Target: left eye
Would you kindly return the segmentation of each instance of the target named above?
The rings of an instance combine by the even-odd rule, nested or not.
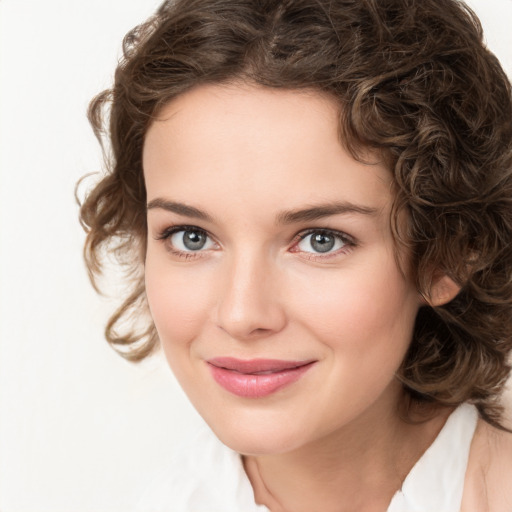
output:
[[[300,251],[314,253],[326,253],[335,251],[340,249],[347,245],[347,241],[341,236],[333,232],[321,231],[313,231],[303,236],[297,246]]]
[[[191,229],[185,229],[176,231],[168,238],[173,248],[179,251],[186,252],[194,252],[209,249],[213,247],[214,243],[208,235],[203,231]]]

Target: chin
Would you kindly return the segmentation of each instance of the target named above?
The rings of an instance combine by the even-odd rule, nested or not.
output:
[[[302,443],[290,438],[289,433],[285,436],[275,435],[265,435],[249,432],[239,432],[235,433],[227,432],[218,433],[214,431],[221,442],[233,450],[243,455],[252,456],[277,455],[293,451],[301,446]]]
[[[212,430],[222,443],[238,453],[245,455],[276,455],[291,452],[310,442],[313,436],[309,436],[299,422],[295,425],[290,425],[290,419],[278,420],[260,417],[256,419],[231,418],[221,421],[210,421],[206,420]]]

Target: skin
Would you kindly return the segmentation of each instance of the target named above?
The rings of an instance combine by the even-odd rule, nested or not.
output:
[[[480,419],[472,442],[465,481],[461,512],[508,512],[512,510],[512,487],[510,483],[512,479],[512,435],[494,428]],[[512,430],[512,418],[508,418],[507,427]]]
[[[371,164],[356,161],[340,144],[337,126],[338,109],[332,100],[316,92],[273,90],[242,84],[201,86],[173,100],[150,127],[145,140],[143,160],[148,202],[148,240],[146,260],[146,292],[151,311],[167,360],[196,409],[225,444],[244,455],[244,466],[254,488],[256,501],[275,511],[384,511],[410,469],[437,435],[450,411],[441,410],[428,421],[413,425],[401,421],[398,411],[404,395],[395,375],[410,343],[414,320],[423,300],[408,277],[406,254],[402,254],[403,271],[397,267],[389,221],[393,196],[390,170],[373,154]],[[231,394],[213,380],[207,360],[227,356],[243,359],[265,358],[316,362],[298,381],[264,398],[244,398]],[[329,253],[316,253],[307,230],[329,230],[337,242]],[[290,212],[343,203],[343,210],[310,220]],[[458,290],[450,281],[442,277],[431,295],[440,303],[450,300]],[[182,244],[185,230],[209,237],[201,250],[190,250]]]

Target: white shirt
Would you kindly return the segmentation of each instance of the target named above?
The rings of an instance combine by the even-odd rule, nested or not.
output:
[[[140,502],[140,509],[146,512],[269,512],[267,507],[255,504],[253,490],[242,464],[240,455],[224,446],[207,427],[185,450],[178,453],[165,472],[157,476]],[[394,496],[386,512],[459,512],[460,508],[471,442],[475,431],[478,415],[475,406],[463,404],[453,412],[432,444],[412,468],[399,491]]]

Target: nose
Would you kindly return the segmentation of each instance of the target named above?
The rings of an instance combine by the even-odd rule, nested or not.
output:
[[[282,294],[280,288],[279,270],[261,257],[240,257],[235,261],[227,262],[218,299],[216,311],[216,324],[234,339],[243,340],[251,340],[269,336],[282,330],[286,324],[286,314],[281,300]]]

